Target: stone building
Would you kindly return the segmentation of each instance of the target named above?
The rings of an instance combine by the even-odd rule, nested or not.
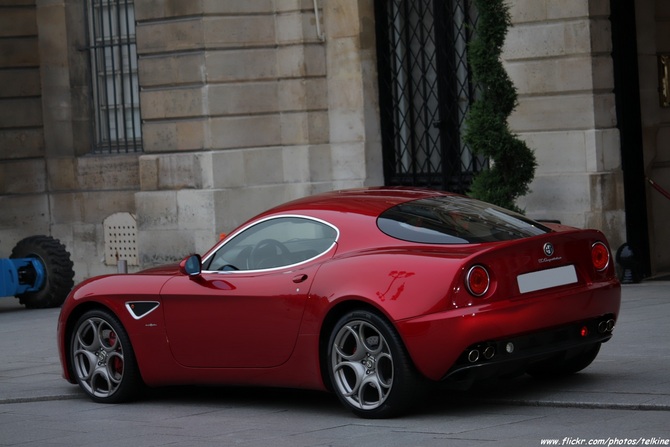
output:
[[[385,184],[419,185],[464,192],[472,175],[486,163],[470,154],[460,140],[464,116],[474,93],[464,61],[476,14],[466,0],[243,0],[0,0],[0,223],[0,255],[8,255],[16,241],[31,234],[51,234],[65,243],[75,262],[76,280],[116,271],[117,260],[126,259],[131,271],[206,250],[219,236],[269,206],[304,195],[332,189]],[[660,188],[670,189],[670,5],[664,0],[509,0],[514,27],[508,33],[503,60],[519,92],[519,106],[510,119],[511,126],[535,152],[539,164],[531,192],[518,203],[531,217],[557,219],[566,225],[603,229],[615,249],[628,240],[647,275],[670,271],[669,232],[665,224],[670,218],[670,202],[645,179],[653,179]]]

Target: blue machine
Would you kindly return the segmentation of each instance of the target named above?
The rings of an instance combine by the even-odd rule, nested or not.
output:
[[[46,274],[44,266],[38,258],[31,258],[13,259],[0,259],[0,297],[9,296],[15,296],[31,292],[37,292],[44,286],[46,278]]]
[[[15,296],[20,302],[28,308],[41,308],[56,307],[61,305],[74,284],[73,263],[70,258],[70,254],[59,240],[49,236],[40,235],[28,237],[20,241],[14,248],[9,258],[0,258],[0,297]]]

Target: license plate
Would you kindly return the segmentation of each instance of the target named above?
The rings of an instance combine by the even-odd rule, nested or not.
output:
[[[517,276],[517,282],[521,293],[526,293],[574,283],[578,282],[575,267],[571,265],[559,267],[524,274]]]

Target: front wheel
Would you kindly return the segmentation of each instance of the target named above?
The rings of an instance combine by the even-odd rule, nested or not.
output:
[[[327,357],[328,371],[332,386],[340,401],[357,415],[366,418],[381,418],[394,416],[409,409],[410,405],[419,401],[423,390],[422,382],[394,328],[384,319],[376,314],[368,311],[353,311],[343,316],[334,327],[329,340]]]
[[[117,403],[131,399],[136,393],[141,384],[141,379],[130,341],[126,332],[116,317],[106,310],[91,310],[81,316],[73,328],[70,340],[70,358],[73,372],[79,385],[89,396],[94,401],[104,403]]]

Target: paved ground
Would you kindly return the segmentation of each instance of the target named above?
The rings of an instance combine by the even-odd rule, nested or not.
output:
[[[603,347],[597,360],[583,373],[557,381],[540,381],[526,377],[488,385],[471,391],[455,393],[440,392],[426,401],[423,410],[403,418],[380,421],[371,421],[355,418],[342,408],[335,397],[327,394],[292,390],[233,388],[173,388],[154,391],[137,403],[118,405],[100,405],[89,401],[76,386],[68,385],[60,376],[55,338],[57,310],[26,311],[12,298],[0,298],[0,445],[78,446],[83,445],[110,446],[214,445],[261,446],[539,446],[554,442],[559,445],[670,445],[670,282],[650,282],[624,286],[622,312],[613,339]]]

